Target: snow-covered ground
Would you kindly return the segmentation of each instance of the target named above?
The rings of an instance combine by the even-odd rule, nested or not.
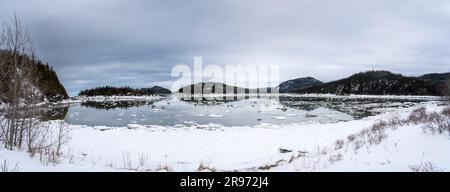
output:
[[[424,133],[420,125],[405,125],[387,131],[387,137],[380,144],[372,145],[367,144],[355,151],[351,145],[344,144],[343,148],[337,151],[333,151],[336,141],[347,137],[370,127],[381,119],[388,119],[395,116],[406,118],[417,106],[395,110],[390,110],[379,115],[351,121],[321,124],[296,124],[282,125],[262,124],[255,126],[244,126],[226,127],[214,124],[202,125],[192,125],[162,126],[130,124],[126,127],[116,127],[72,125],[68,126],[71,138],[68,144],[64,148],[64,153],[59,163],[43,165],[37,157],[30,158],[26,152],[8,151],[0,148],[0,163],[5,164],[11,169],[17,166],[17,171],[170,171],[197,171],[199,167],[207,167],[211,170],[220,171],[375,171],[410,171],[410,166],[431,162],[436,166],[446,170],[450,170],[450,137],[446,135],[433,135]],[[429,112],[442,110],[443,106],[438,106],[437,102],[431,101],[424,104]],[[60,123],[52,121],[55,127]]]
[[[450,156],[448,152],[450,149],[450,132],[444,132],[441,134],[433,134],[424,128],[424,123],[410,123],[397,126],[388,126],[385,130],[386,137],[378,144],[367,142],[360,143],[357,148],[354,142],[349,142],[349,137],[340,138],[344,141],[338,150],[336,142],[326,146],[318,147],[312,154],[293,159],[285,159],[285,161],[279,163],[270,171],[369,171],[373,172],[384,171],[411,171],[415,168],[422,169],[427,169],[427,171],[450,171]],[[410,114],[410,110],[401,110],[393,116],[392,113],[386,113],[376,117],[380,120],[388,121],[394,117],[401,119],[407,119]],[[441,112],[445,107],[432,104],[422,105],[427,108],[427,113],[437,112]],[[371,130],[367,126],[365,130]]]

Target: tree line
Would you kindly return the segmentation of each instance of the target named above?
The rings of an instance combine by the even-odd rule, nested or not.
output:
[[[447,94],[434,85],[414,77],[407,77],[400,74],[392,73],[388,71],[380,71],[372,70],[370,71],[358,73],[343,79],[309,87],[297,90],[296,93],[325,93],[342,95],[349,94],[386,95],[447,95]]]
[[[133,88],[126,86],[121,87],[107,86],[102,86],[104,87],[99,87],[80,91],[79,96],[142,96],[153,95],[156,93],[149,88]]]

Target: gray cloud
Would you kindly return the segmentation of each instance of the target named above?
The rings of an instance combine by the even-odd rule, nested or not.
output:
[[[447,37],[450,32],[450,2],[443,0],[426,1],[350,0],[345,1],[305,0],[274,1],[250,0],[243,1],[235,0],[220,1],[198,0],[185,2],[166,0],[145,1],[141,0],[130,1],[120,0],[60,0],[56,1],[46,0],[37,1],[29,0],[0,0],[0,20],[8,20],[16,10],[20,13],[31,34],[41,59],[54,66],[67,89],[73,96],[81,89],[107,84],[114,85],[148,86],[159,84],[170,87],[170,82],[176,79],[169,77],[171,68],[178,64],[192,64],[194,56],[204,56],[204,64],[280,64],[281,81],[302,76],[313,76],[324,81],[341,78],[356,72],[372,69],[384,69],[411,75],[418,75],[430,72],[442,72],[450,70],[450,41]]]

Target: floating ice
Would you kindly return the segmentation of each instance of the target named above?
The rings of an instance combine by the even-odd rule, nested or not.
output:
[[[128,124],[127,127],[129,129],[135,129],[143,127],[142,126],[138,124]]]
[[[208,116],[213,117],[223,117],[223,115],[219,114],[211,114]]]
[[[185,125],[181,124],[175,124],[174,127],[178,128],[185,127]]]

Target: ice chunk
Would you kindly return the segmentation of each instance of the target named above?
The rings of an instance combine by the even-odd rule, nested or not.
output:
[[[223,117],[223,115],[219,114],[211,114],[208,116],[213,117]]]

